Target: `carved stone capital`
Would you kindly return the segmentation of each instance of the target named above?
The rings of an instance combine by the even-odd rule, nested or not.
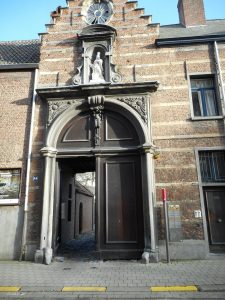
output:
[[[58,150],[52,147],[45,147],[40,150],[40,151],[43,155],[45,157],[55,158],[57,154]]]
[[[117,98],[117,100],[123,102],[127,104],[135,110],[141,117],[145,123],[148,123],[147,106],[147,97],[145,96],[135,96],[137,97],[130,96],[126,96],[128,97],[123,97]]]
[[[92,96],[88,97],[88,103],[90,107],[90,109],[94,109],[100,106],[104,106],[105,98],[104,96],[99,95],[97,96]]]
[[[153,159],[158,159],[160,155],[160,149],[156,146],[153,144],[144,144],[142,147],[142,149],[143,153],[152,155]]]

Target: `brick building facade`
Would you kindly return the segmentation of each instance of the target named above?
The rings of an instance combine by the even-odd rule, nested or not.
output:
[[[51,15],[52,22],[46,26],[46,33],[40,34],[40,41],[0,42],[1,131],[0,166],[1,179],[0,238],[7,246],[0,250],[0,258],[15,259],[19,257],[49,263],[56,250],[61,204],[60,186],[72,183],[73,193],[75,189],[74,181],[66,182],[61,172],[66,170],[72,179],[76,172],[96,171],[96,246],[103,258],[138,258],[142,256],[151,261],[157,261],[165,258],[164,231],[164,221],[161,197],[161,189],[166,187],[169,201],[168,214],[169,218],[171,257],[175,259],[187,259],[206,258],[212,253],[225,252],[225,175],[224,171],[225,145],[224,120],[225,20],[205,20],[203,0],[178,0],[180,24],[162,26],[151,22],[151,16],[144,15],[144,10],[137,7],[137,1],[113,0],[67,0],[67,7],[59,7]],[[14,188],[14,197],[7,196],[9,184]],[[17,174],[17,185],[12,183]]]

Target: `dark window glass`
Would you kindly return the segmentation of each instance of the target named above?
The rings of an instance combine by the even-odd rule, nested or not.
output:
[[[200,166],[202,181],[203,182],[225,182],[225,151],[201,151],[200,153],[199,151]]]

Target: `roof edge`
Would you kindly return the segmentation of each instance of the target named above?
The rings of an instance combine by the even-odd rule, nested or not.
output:
[[[186,37],[170,38],[156,39],[156,44],[159,48],[161,46],[178,45],[194,44],[199,43],[208,43],[216,41],[219,42],[225,41],[225,34],[221,35],[210,35],[202,36]]]
[[[39,64],[37,63],[25,63],[21,64],[10,64],[0,65],[0,70],[9,70],[24,69],[37,69],[39,68]]]

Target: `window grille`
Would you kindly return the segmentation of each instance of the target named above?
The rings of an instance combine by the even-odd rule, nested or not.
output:
[[[202,182],[225,182],[225,151],[201,151],[200,153],[199,151],[200,168],[201,172]]]

